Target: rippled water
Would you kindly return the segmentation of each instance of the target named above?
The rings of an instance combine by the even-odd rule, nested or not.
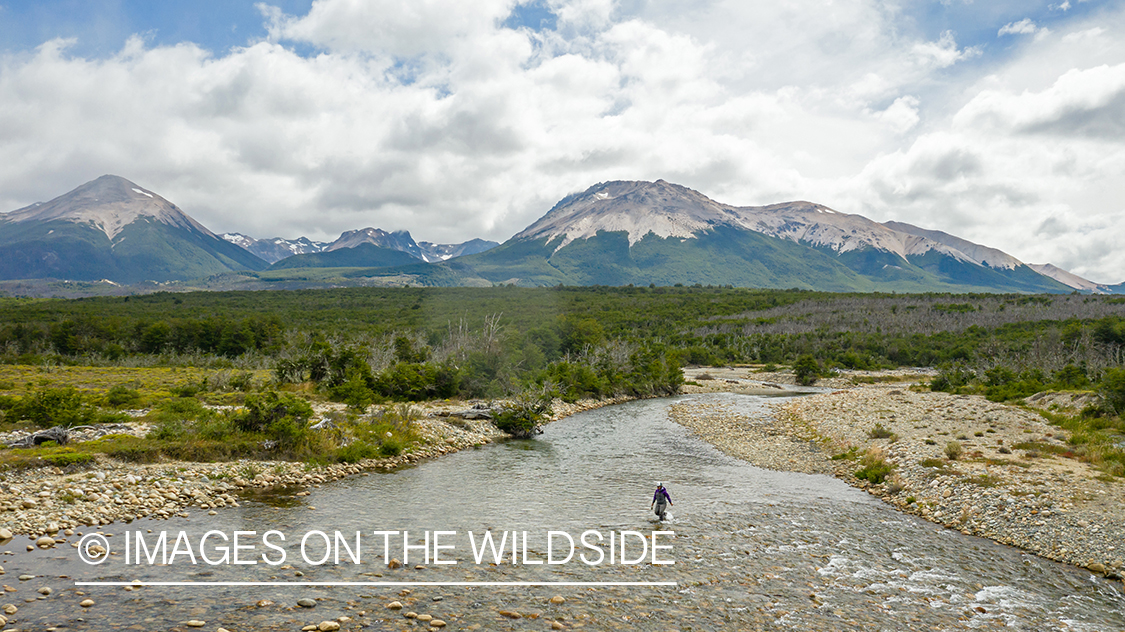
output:
[[[208,516],[198,510],[191,518],[105,526],[117,551],[125,530],[186,531],[195,543],[206,530],[282,531],[290,567],[189,564],[183,555],[169,566],[124,565],[120,555],[101,566],[85,566],[70,547],[5,557],[6,579],[28,571],[41,577],[21,584],[20,597],[42,583],[56,589],[50,599],[20,604],[20,620],[38,626],[64,624],[73,629],[168,629],[194,617],[236,629],[294,629],[293,621],[314,622],[364,609],[377,611],[398,589],[369,587],[150,587],[130,592],[118,587],[73,587],[71,581],[607,581],[676,581],[675,588],[636,587],[581,594],[584,606],[568,611],[571,617],[589,616],[585,628],[665,629],[690,623],[692,628],[903,629],[987,628],[1104,630],[1125,628],[1121,590],[1087,573],[900,514],[865,494],[829,477],[765,471],[725,456],[668,419],[667,407],[682,398],[640,401],[583,413],[548,426],[540,438],[472,449],[392,473],[353,477],[314,489],[304,498],[284,492]],[[465,531],[482,532],[529,531],[533,556],[543,553],[542,536],[548,530],[566,531],[576,538],[585,530],[675,530],[674,566],[476,566],[470,557]],[[370,533],[375,530],[411,531],[413,541],[428,530],[454,531],[456,565],[390,572],[380,563],[381,541],[365,535],[363,563],[313,566],[301,561],[298,540],[310,530]],[[524,588],[433,588],[455,629],[482,621],[486,630],[500,624],[494,610],[509,603],[540,604],[549,593]],[[665,526],[654,522],[649,507],[655,482],[663,481],[673,496],[675,520]],[[762,398],[733,395],[698,396],[749,411],[763,406]],[[400,629],[401,619],[356,618],[377,629]],[[299,597],[320,597],[315,616],[292,606]],[[87,595],[99,603],[86,611],[73,605]],[[254,608],[261,598],[278,602],[274,608]],[[394,541],[394,556],[401,558],[401,541]]]

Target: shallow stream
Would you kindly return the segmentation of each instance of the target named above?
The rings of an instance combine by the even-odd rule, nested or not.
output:
[[[715,629],[875,630],[934,629],[1115,630],[1125,628],[1125,603],[1120,584],[905,515],[831,477],[764,471],[724,455],[668,419],[667,407],[685,397],[632,402],[582,413],[549,425],[541,437],[468,450],[391,473],[354,477],[308,490],[307,497],[286,489],[209,515],[195,509],[189,518],[103,526],[114,555],[102,565],[85,565],[72,547],[0,556],[4,582],[20,589],[4,598],[19,607],[15,629],[182,630],[188,620],[206,621],[205,630],[296,630],[311,623],[348,616],[341,629],[424,629],[427,625],[402,616],[407,611],[434,615],[453,629],[548,629],[554,619],[569,629],[711,630]],[[672,565],[652,565],[651,548],[643,563],[588,566],[577,555],[597,556],[579,540],[587,529],[602,533],[674,531],[676,536],[659,535],[659,560],[675,560]],[[513,565],[509,539],[503,564],[475,563],[473,549],[489,528],[498,540],[504,532],[528,533],[527,560],[545,560],[547,530],[567,532],[578,544],[574,557],[566,564],[524,564],[522,539]],[[383,538],[373,531],[409,531],[408,545],[423,547],[426,531],[454,531],[440,537],[442,559],[456,564],[426,564],[422,548],[411,549],[406,567],[392,571],[383,564]],[[161,530],[168,533],[168,552],[182,530],[199,563],[182,552],[167,565],[124,564],[124,540],[140,531],[150,548]],[[356,530],[361,532],[359,564],[341,548],[341,563],[310,564],[301,557],[300,539],[311,531],[340,532],[354,551]],[[405,582],[409,587],[366,585],[149,586],[129,590],[120,586],[75,586],[75,582],[136,580],[149,582]],[[198,540],[208,530],[257,532],[244,538],[240,559],[259,561],[256,565],[208,564],[199,559],[201,548],[215,560],[217,535],[202,548]],[[418,582],[646,582],[654,585],[608,586],[438,586]],[[656,523],[648,507],[657,481],[665,482],[675,503],[671,522]],[[765,405],[760,397],[721,394],[691,397],[714,398],[748,412]],[[305,552],[314,562],[326,553],[324,541],[313,534]],[[279,550],[265,547],[260,536],[271,529],[285,534]],[[627,535],[628,560],[651,542]],[[392,535],[390,557],[403,560],[403,535]],[[314,609],[295,605],[302,597],[318,600]],[[39,586],[52,586],[51,596],[35,599]],[[284,549],[285,564],[265,564],[262,555],[277,561]],[[384,607],[396,599],[405,606],[401,611]],[[85,597],[96,601],[90,608],[77,605]],[[502,616],[500,610],[521,613],[519,619]],[[548,602],[556,594],[567,599],[562,605]]]

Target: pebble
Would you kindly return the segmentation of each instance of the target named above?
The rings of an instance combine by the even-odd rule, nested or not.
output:
[[[318,624],[316,628],[319,632],[332,632],[340,630],[340,624],[335,621],[327,620]]]
[[[403,604],[398,601],[393,601],[385,605],[386,609],[396,610],[400,610],[403,608]]]
[[[45,549],[54,547],[56,543],[53,537],[46,536],[42,536],[36,540],[36,545],[40,548]]]
[[[19,609],[15,605],[11,604],[6,604],[3,608],[3,612],[7,615],[13,615],[17,613]]]
[[[306,598],[302,598],[297,601],[297,605],[304,608],[312,608],[316,606],[316,601],[312,599]]]
[[[45,595],[49,595],[52,593],[52,589],[49,587],[43,586],[45,587],[40,587],[37,592],[40,594]]]
[[[565,598],[559,595],[555,595],[550,598],[549,601],[552,604],[558,605],[563,604],[567,601]]]
[[[87,598],[79,603],[80,607],[88,608],[94,605],[96,605],[95,604],[94,600]]]
[[[189,620],[185,622],[185,626],[192,627],[202,627],[206,625],[206,622],[201,620]]]
[[[445,621],[438,619],[434,619],[430,621],[430,626],[434,628],[442,628],[447,625]]]

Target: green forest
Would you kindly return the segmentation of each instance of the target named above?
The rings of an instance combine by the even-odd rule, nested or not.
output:
[[[568,399],[671,394],[680,389],[682,365],[792,365],[802,358],[802,377],[829,375],[834,369],[876,370],[895,367],[937,367],[932,389],[979,393],[1003,402],[1047,389],[1110,389],[1120,378],[1125,355],[1125,299],[1092,295],[834,294],[801,290],[755,290],[728,287],[346,288],[294,291],[159,293],[135,296],[73,299],[0,299],[0,366],[180,371],[153,391],[135,383],[61,386],[52,382],[49,373],[35,381],[0,377],[0,410],[5,424],[45,424],[64,418],[77,424],[131,405],[155,405],[168,415],[190,418],[184,403],[169,414],[165,398],[217,398],[245,406],[271,398],[279,418],[308,418],[299,401],[319,398],[348,404],[358,414],[374,403],[460,398]],[[267,433],[273,421],[228,420],[234,429]],[[1104,415],[1117,416],[1115,397],[1107,397]]]

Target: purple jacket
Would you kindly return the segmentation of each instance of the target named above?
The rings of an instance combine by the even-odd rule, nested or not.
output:
[[[656,490],[654,494],[653,501],[662,503],[666,501],[670,503],[671,500],[666,488],[661,487]]]

